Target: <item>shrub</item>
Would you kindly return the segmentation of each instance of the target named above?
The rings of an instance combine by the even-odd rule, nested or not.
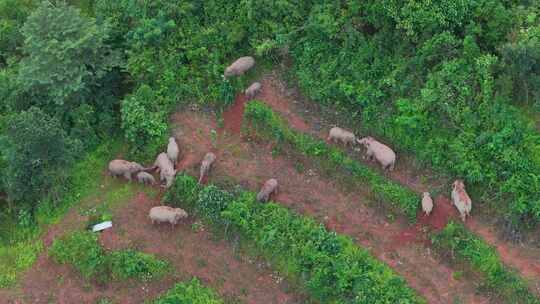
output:
[[[271,259],[277,260],[284,273],[300,279],[305,283],[305,287],[314,298],[321,302],[358,303],[424,303],[425,301],[417,296],[412,289],[407,287],[405,281],[363,249],[359,248],[351,239],[326,230],[323,226],[308,218],[295,214],[286,208],[273,203],[263,204],[256,201],[256,194],[251,192],[243,192],[237,197],[211,184],[199,193],[197,210],[213,223],[229,227],[238,232],[258,250]],[[168,190],[174,193],[181,193],[174,189],[175,185]]]
[[[198,195],[201,189],[201,188],[197,181],[192,177],[182,172],[181,174],[177,174],[173,186],[166,193],[163,198],[163,202],[166,202],[178,207],[182,205],[183,206],[187,206],[190,208],[194,208],[198,199]]]
[[[157,259],[152,255],[147,254],[128,249],[128,250],[115,251],[108,255],[107,259],[110,266],[112,277],[115,280],[138,279],[138,280],[147,281],[162,277],[167,271],[169,266],[167,262]]]
[[[164,275],[167,271],[169,265],[166,261],[160,260],[151,255],[135,251],[130,249],[110,252],[106,253],[100,245],[96,234],[92,232],[86,231],[83,232],[75,231],[62,238],[55,240],[49,250],[49,254],[57,263],[64,264],[69,264],[79,271],[85,279],[95,279],[102,282],[111,280],[119,280],[134,279],[146,281],[158,278]]]
[[[124,131],[125,137],[131,147],[131,152],[136,156],[143,159],[150,159],[154,157],[166,143],[167,131],[166,111],[160,105],[159,99],[154,91],[148,85],[142,85],[132,94],[125,98],[122,102],[121,110],[122,118],[122,128]]]
[[[450,222],[442,231],[433,235],[432,239],[434,247],[448,257],[452,257],[458,261],[462,261],[470,265],[475,270],[479,272],[484,276],[487,287],[491,289],[507,303],[540,303],[540,300],[534,296],[532,292],[528,290],[526,282],[512,271],[506,268],[500,259],[495,248],[490,246],[470,232],[461,223]]]
[[[7,193],[11,201],[29,203],[34,209],[42,199],[49,198],[55,201],[60,198],[60,194],[64,192],[67,181],[68,170],[76,158],[77,153],[80,152],[80,142],[72,140],[61,127],[57,119],[52,118],[36,107],[32,107],[28,110],[12,116],[9,120],[5,138],[3,154],[6,159],[6,167],[4,179]]]
[[[49,250],[49,254],[55,262],[62,264],[69,264],[79,271],[84,278],[88,279],[103,275],[107,270],[106,254],[98,242],[97,236],[91,232],[75,232],[54,241]]]
[[[210,289],[203,286],[198,279],[195,278],[188,282],[178,283],[163,295],[151,302],[154,304],[184,304],[182,303],[191,304],[223,304],[224,302]]]
[[[417,195],[412,191],[394,182],[390,181],[372,169],[350,158],[340,150],[332,146],[327,145],[324,141],[316,139],[306,134],[300,133],[288,127],[281,117],[277,114],[267,105],[259,101],[252,101],[246,105],[244,116],[244,130],[256,133],[266,138],[282,144],[288,144],[298,151],[305,155],[319,159],[333,167],[341,168],[352,175],[355,178],[369,185],[377,198],[389,204],[406,215],[410,221],[415,221],[419,200]]]
[[[213,185],[209,185],[211,186],[206,187],[200,191],[197,201],[197,212],[214,222],[221,222],[221,212],[227,208],[227,204],[232,200],[232,195],[225,191],[220,189]]]

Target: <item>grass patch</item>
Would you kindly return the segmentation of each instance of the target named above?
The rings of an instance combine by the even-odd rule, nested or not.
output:
[[[70,182],[67,192],[59,202],[46,201],[41,203],[36,212],[35,218],[37,223],[31,223],[23,224],[19,222],[12,216],[3,215],[0,221],[0,288],[5,288],[13,285],[16,281],[19,273],[31,267],[43,248],[42,242],[39,238],[49,225],[58,223],[72,206],[82,201],[100,193],[100,186],[103,180],[102,176],[105,165],[112,156],[121,151],[122,145],[120,141],[112,140],[104,143],[88,154],[82,161],[75,165],[70,176]]]
[[[71,264],[86,279],[91,279],[101,282],[106,282],[111,280],[118,281],[130,279],[135,279],[143,281],[147,281],[161,277],[166,273],[169,266],[168,262],[158,259],[152,255],[143,253],[130,249],[106,252],[100,245],[96,234],[86,231],[77,231],[69,234],[62,238],[55,240],[49,250],[49,254],[54,261],[61,264]]]
[[[540,300],[528,289],[527,284],[520,276],[504,266],[499,257],[495,248],[491,247],[482,240],[469,231],[460,223],[451,222],[440,232],[436,233],[432,236],[433,245],[438,251],[442,255],[455,261],[464,262],[468,264],[474,270],[480,273],[484,278],[486,287],[492,291],[506,303],[516,303],[539,304]]]
[[[202,285],[197,278],[195,278],[190,281],[175,284],[174,287],[158,298],[152,301],[147,301],[144,303],[153,304],[175,304],[179,303],[200,304],[224,304],[224,302],[218,297],[214,291]]]
[[[24,242],[19,242],[10,246],[0,246],[0,288],[4,288],[9,286],[16,282],[18,274],[32,266],[43,248],[42,240],[32,240]]]
[[[316,300],[325,303],[425,303],[405,282],[386,265],[370,255],[368,251],[357,246],[350,238],[331,232],[310,218],[298,215],[286,208],[273,203],[263,204],[257,202],[255,193],[238,190],[233,194],[214,185],[201,188],[193,177],[180,173],[166,197],[187,209],[191,209],[228,233],[240,236],[266,258],[277,263],[273,263],[283,274],[301,283],[303,288]]]

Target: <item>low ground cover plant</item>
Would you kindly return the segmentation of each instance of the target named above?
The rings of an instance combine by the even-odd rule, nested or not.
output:
[[[146,281],[162,277],[167,271],[169,267],[169,263],[154,256],[130,249],[120,250],[109,252],[105,251],[100,245],[96,234],[88,231],[75,231],[61,238],[55,240],[49,250],[49,256],[56,262],[62,264],[68,264],[72,266],[86,279],[94,279],[101,282],[112,280],[120,281],[121,280],[134,279]]]

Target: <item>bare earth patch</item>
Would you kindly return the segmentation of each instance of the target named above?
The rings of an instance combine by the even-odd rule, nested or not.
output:
[[[318,113],[319,109],[315,103],[303,99],[296,90],[288,88],[274,73],[266,76],[261,82],[263,86],[263,91],[259,98],[268,103],[274,110],[283,114],[291,126],[300,131],[309,133],[324,140],[332,124],[322,119]],[[466,226],[472,231],[481,237],[488,243],[496,248],[503,262],[517,271],[529,282],[538,295],[540,295],[540,249],[532,242],[518,245],[502,240],[493,219],[480,216],[475,217],[473,209],[473,216],[467,219]],[[418,170],[409,157],[398,157],[398,161],[395,171],[385,174],[390,178],[413,190],[420,195],[424,191],[439,194],[432,214],[428,220],[419,218],[420,224],[427,224],[436,229],[442,229],[446,224],[449,218],[459,220],[458,214],[449,199],[449,185],[451,181],[437,176],[432,172],[424,170]],[[376,163],[365,162],[359,154],[349,150],[349,155],[361,162],[375,169],[380,170]],[[303,119],[303,124],[296,122]]]
[[[488,299],[476,293],[475,282],[464,279],[458,280],[453,279],[453,269],[443,264],[432,255],[430,249],[423,244],[427,241],[423,232],[413,232],[414,238],[402,238],[403,233],[412,229],[407,223],[399,219],[392,222],[373,208],[368,207],[362,203],[369,199],[369,194],[363,189],[348,192],[342,191],[337,183],[321,176],[316,169],[306,165],[300,174],[297,161],[288,159],[283,156],[272,156],[272,146],[266,143],[256,143],[247,141],[227,130],[223,130],[212,145],[211,130],[216,130],[214,118],[199,112],[184,112],[175,114],[174,119],[176,134],[182,148],[189,154],[197,154],[199,157],[191,157],[195,162],[183,162],[188,172],[195,173],[201,158],[210,149],[217,154],[217,161],[210,174],[209,180],[225,182],[231,180],[257,192],[268,178],[276,178],[280,184],[280,192],[274,199],[279,203],[305,215],[311,216],[324,223],[330,229],[350,236],[380,259],[387,263],[401,275],[431,303],[450,303],[458,297],[466,303],[489,303]]]

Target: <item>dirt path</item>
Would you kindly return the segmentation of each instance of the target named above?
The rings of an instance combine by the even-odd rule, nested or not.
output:
[[[275,110],[283,114],[291,126],[300,131],[309,133],[322,139],[326,138],[328,129],[333,125],[320,117],[320,109],[314,102],[302,101],[296,90],[290,89],[274,74],[266,76],[261,82],[264,88],[258,98],[266,102]],[[492,220],[474,216],[474,209],[473,216],[467,220],[466,226],[490,244],[496,248],[503,262],[513,268],[529,281],[536,293],[540,296],[540,248],[531,243],[516,245],[501,239],[496,227],[497,223]],[[432,172],[415,168],[414,160],[409,157],[400,158],[395,170],[390,173],[383,173],[376,164],[365,162],[359,154],[349,150],[349,155],[384,174],[390,178],[410,188],[418,193],[429,191],[433,194],[443,196],[442,201],[449,201],[448,194],[450,181],[446,178],[436,175]],[[448,210],[447,205],[441,206],[436,201],[434,210],[436,217],[446,217],[438,221],[444,223],[450,218],[458,220],[454,206]],[[430,226],[440,229],[437,224]]]
[[[302,214],[314,217],[336,232],[349,235],[380,259],[388,264],[407,280],[411,286],[428,299],[429,303],[451,303],[458,299],[466,303],[489,303],[489,299],[476,293],[476,285],[473,280],[462,278],[458,280],[453,278],[454,269],[440,263],[423,243],[427,241],[422,233],[408,226],[406,222],[399,220],[392,222],[383,215],[362,203],[369,199],[369,194],[361,189],[347,193],[341,191],[337,181],[330,181],[320,176],[315,168],[309,167],[308,162],[300,163],[281,156],[272,157],[272,148],[269,144],[247,142],[228,130],[221,130],[217,139],[212,140],[212,130],[217,130],[215,120],[208,115],[192,112],[176,113],[173,118],[175,135],[179,140],[184,156],[182,166],[191,174],[197,174],[198,162],[209,149],[217,153],[217,161],[210,175],[210,181],[238,183],[252,190],[258,190],[266,179],[274,177],[280,181],[280,193],[274,200]],[[420,230],[424,227],[418,226]]]

